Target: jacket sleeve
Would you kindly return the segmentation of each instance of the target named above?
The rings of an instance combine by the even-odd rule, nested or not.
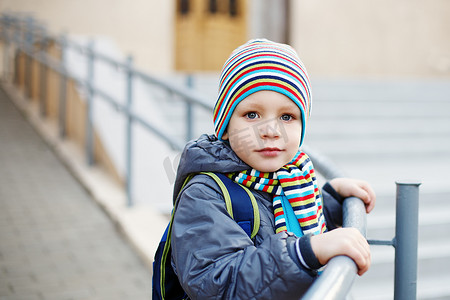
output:
[[[342,225],[342,217],[343,219],[342,210],[342,204],[344,200],[334,189],[328,182],[322,187],[322,196],[324,209],[324,213],[328,231],[329,230],[332,230]]]
[[[296,238],[285,233],[271,234],[266,233],[261,243],[257,247],[253,242],[235,221],[227,213],[224,200],[219,188],[213,180],[203,175],[199,175],[190,181],[181,194],[173,223],[171,240],[173,265],[182,286],[191,299],[299,299],[315,278],[315,273],[301,266],[296,255],[294,246]],[[260,214],[271,214],[268,210],[260,209]]]

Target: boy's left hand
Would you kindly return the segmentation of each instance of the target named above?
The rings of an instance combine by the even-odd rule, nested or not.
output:
[[[366,208],[366,212],[369,213],[374,208],[376,200],[376,196],[374,191],[368,182],[361,180],[349,178],[336,178],[329,181],[329,182],[334,189],[344,198],[349,197],[356,197],[360,199],[364,202]]]

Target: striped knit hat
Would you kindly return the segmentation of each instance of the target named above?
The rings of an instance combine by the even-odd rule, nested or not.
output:
[[[311,92],[309,78],[306,69],[293,48],[287,45],[277,43],[264,39],[258,39],[256,40],[251,40],[233,51],[230,57],[225,63],[222,70],[219,86],[219,95],[214,110],[214,123],[216,136],[221,139],[227,127],[228,123],[235,108],[243,99],[256,92],[264,90],[276,91],[290,98],[300,109],[302,116],[302,134],[300,146],[303,142],[306,125],[311,111]]]

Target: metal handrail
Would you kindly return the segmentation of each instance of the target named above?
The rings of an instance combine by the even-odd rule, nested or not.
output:
[[[6,42],[5,61],[6,65],[9,46],[14,43],[17,49],[41,63],[45,67],[40,71],[44,73],[46,68],[50,68],[61,75],[60,107],[60,136],[65,137],[64,120],[65,94],[66,79],[70,78],[88,90],[87,103],[88,110],[86,150],[89,165],[93,163],[93,154],[92,113],[91,108],[93,95],[98,95],[102,99],[126,115],[127,119],[126,172],[126,188],[128,204],[132,205],[131,185],[132,151],[132,140],[131,127],[133,122],[137,122],[149,131],[155,134],[169,145],[172,149],[181,151],[184,144],[162,131],[131,111],[131,104],[133,100],[133,78],[140,78],[149,84],[153,84],[166,91],[171,95],[175,95],[187,104],[186,109],[187,123],[186,140],[192,139],[192,106],[212,111],[212,107],[202,96],[187,88],[178,86],[145,73],[136,69],[132,66],[132,59],[128,58],[126,62],[119,61],[93,50],[92,43],[86,47],[69,40],[65,36],[57,37],[52,37],[47,34],[44,29],[29,18],[25,19],[5,14],[0,17],[0,22],[2,31],[0,37]],[[310,288],[303,298],[309,300],[336,299],[345,299],[356,276],[357,268],[353,260],[345,256],[338,256],[331,259],[323,272]],[[415,275],[417,270],[407,266],[418,267],[414,261],[417,257],[417,248],[415,253],[408,253],[408,249],[417,244],[417,231],[414,239],[404,239],[406,229],[402,229],[391,242],[380,242],[379,244],[391,245],[402,250],[398,256],[398,266],[396,250],[396,273],[395,277],[396,287],[402,285],[401,289],[395,289],[395,299],[414,299],[402,297],[397,295],[407,295],[414,298],[415,290],[411,288],[415,283]],[[96,58],[124,71],[127,75],[127,81],[126,104],[122,104],[113,97],[92,85],[93,77],[93,62]],[[363,202],[359,199],[352,197],[345,199],[343,206],[343,227],[356,227],[365,237],[366,233],[366,216]],[[80,78],[66,69],[64,63],[65,56],[64,51],[66,47],[70,47],[87,56],[90,62],[87,79]],[[317,171],[327,180],[345,175],[329,159],[304,145],[303,150],[309,154],[315,165]],[[418,183],[398,185],[399,198],[413,199],[416,204],[418,200]],[[60,62],[46,53],[46,42],[50,40],[57,42],[61,49],[61,57]],[[410,228],[417,224],[417,211],[415,216],[397,216],[397,223],[402,220],[407,226],[396,226],[402,228]],[[38,42],[43,46],[37,51],[32,47],[37,35],[41,38]],[[41,113],[45,113],[44,102],[41,99]],[[8,35],[10,30],[14,30],[13,38]],[[401,281],[402,277],[408,277],[408,281]],[[45,94],[45,87],[40,91]],[[19,31],[24,28],[24,32]]]

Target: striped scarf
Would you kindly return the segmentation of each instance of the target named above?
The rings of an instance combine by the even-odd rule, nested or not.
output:
[[[326,231],[326,226],[323,213],[322,200],[311,159],[304,153],[299,150],[293,160],[284,166],[279,171],[268,173],[262,173],[254,169],[228,174],[229,178],[247,187],[273,194],[273,201],[275,221],[275,229],[276,233],[287,231],[292,232],[298,236],[305,234],[319,234]]]

